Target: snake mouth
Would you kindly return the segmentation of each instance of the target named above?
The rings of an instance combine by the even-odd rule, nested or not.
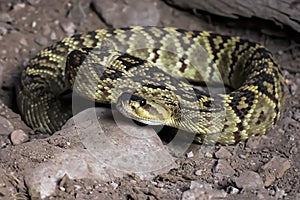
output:
[[[117,110],[126,117],[129,118],[133,119],[144,124],[151,125],[164,125],[170,119],[171,115],[170,111],[165,107],[153,101],[150,101],[138,96],[130,94],[131,93],[123,93],[118,99],[116,106]]]

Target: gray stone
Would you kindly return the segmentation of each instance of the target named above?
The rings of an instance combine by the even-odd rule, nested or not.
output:
[[[65,23],[61,23],[62,30],[69,36],[73,35],[75,33],[76,25],[72,22],[69,22]]]
[[[75,125],[77,132],[85,148],[101,161],[105,162],[109,161],[110,166],[118,169],[135,173],[158,170],[168,165],[173,164],[174,160],[165,147],[152,127],[146,126],[141,127],[137,125],[130,119],[123,117],[119,112],[104,108],[92,108],[84,111],[75,116],[67,123],[65,127],[73,126]]]
[[[76,25],[80,25],[86,19],[88,11],[85,11],[87,7],[88,9],[90,5],[90,1],[75,1],[72,5],[72,6],[69,11],[67,17],[73,21]]]
[[[272,144],[271,138],[265,135],[261,136],[254,136],[249,138],[246,143],[246,147],[249,148],[250,148],[250,152],[252,150],[260,150],[270,147]]]
[[[219,175],[229,177],[233,175],[234,175],[235,172],[227,161],[222,159],[219,159],[217,164],[214,168],[213,170],[216,175]]]
[[[260,18],[267,20],[272,20],[277,23],[289,26],[300,33],[300,24],[298,20],[300,15],[299,12],[299,7],[292,5],[291,1],[274,1],[270,0],[262,1],[254,5],[252,1],[232,0],[228,0],[224,1],[216,0],[205,1],[195,0],[168,0],[168,3],[185,10],[200,10],[217,15],[222,16],[233,18],[237,18],[240,16],[247,18],[255,17]]]
[[[233,180],[238,188],[242,188],[246,190],[256,189],[260,189],[263,188],[263,182],[261,178],[258,173],[257,173],[253,171],[245,171],[238,177],[234,177]]]
[[[25,38],[21,38],[20,40],[20,44],[24,46],[28,46],[28,43],[26,39]]]
[[[196,172],[195,170],[195,175],[200,176],[203,174],[203,170],[197,170]]]
[[[27,141],[28,141],[29,137],[23,130],[19,129],[17,130],[15,130],[11,133],[10,138],[13,145],[18,145],[23,143]]]
[[[157,26],[160,18],[160,13],[157,7],[157,1],[149,0],[139,1],[141,0],[122,1],[100,0],[93,0],[93,4],[96,11],[102,18],[105,22],[107,24],[111,25],[115,27],[120,27],[132,25],[151,26]]]
[[[0,22],[12,22],[12,18],[11,17],[8,13],[0,13]]]
[[[222,159],[226,159],[231,157],[233,155],[225,148],[227,147],[221,147],[215,154],[216,158]]]
[[[14,128],[11,122],[4,117],[2,116],[0,116],[0,135],[8,136],[14,129]]]
[[[212,186],[206,183],[200,183],[196,181],[192,181],[191,184],[190,189],[184,192],[183,192],[181,200],[189,200],[208,199],[222,199],[226,197],[227,195],[228,194],[224,191],[223,190],[213,189]]]
[[[230,194],[238,194],[239,193],[239,189],[232,186],[230,186],[227,188],[227,192]]]
[[[156,174],[165,173],[176,166],[173,158],[164,146],[158,136],[152,128],[148,127],[140,127],[128,122],[116,113],[114,119],[109,109],[101,108],[90,108],[78,114],[68,121],[61,131],[56,133],[52,137],[71,136],[69,135],[77,136],[79,141],[84,145],[85,149],[61,149],[53,155],[53,158],[33,168],[28,169],[26,173],[25,180],[30,192],[34,195],[39,194],[41,198],[51,195],[55,190],[58,181],[67,176],[71,179],[81,179],[85,178],[108,182],[118,177],[122,177],[128,173],[134,173],[142,179],[152,179]]]
[[[191,158],[195,156],[194,155],[192,151],[191,151],[186,154],[187,158]]]
[[[48,25],[50,24],[46,24],[44,25],[43,25],[42,29],[42,33],[44,36],[48,36],[51,32],[52,31],[50,26]]]
[[[0,35],[6,35],[8,33],[8,29],[6,27],[2,26],[1,27],[1,22],[0,25]]]
[[[48,44],[48,39],[46,37],[42,36],[37,36],[34,40],[38,45],[45,46]]]
[[[98,163],[96,159],[87,151],[83,150],[63,150],[65,151],[55,155],[55,158],[34,168],[33,170],[29,169],[25,176],[25,181],[28,186],[29,190],[35,193],[39,193],[41,198],[44,198],[52,194],[55,190],[58,181],[62,179],[64,175],[68,175],[71,179],[75,179],[90,178],[102,180],[109,180],[113,177],[122,177],[124,173],[114,170],[110,169],[106,169],[107,166],[101,163]]]
[[[57,40],[57,36],[55,32],[51,32],[50,37],[51,40]]]
[[[264,185],[267,187],[271,185],[276,179],[277,178],[281,178],[284,174],[291,166],[291,165],[288,159],[277,156],[274,156],[270,161],[261,167],[263,175],[265,176],[265,180]]]

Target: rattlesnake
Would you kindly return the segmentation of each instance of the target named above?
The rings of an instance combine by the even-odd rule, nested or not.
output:
[[[29,62],[22,74],[21,80],[17,93],[17,101],[19,109],[26,123],[36,131],[51,133],[60,129],[65,122],[72,116],[71,106],[63,101],[61,96],[67,89],[72,89],[82,96],[101,103],[116,104],[119,111],[126,116],[147,124],[162,124],[196,133],[195,141],[210,143],[215,142],[223,144],[231,144],[247,139],[249,136],[263,134],[273,126],[279,118],[282,110],[284,85],[282,75],[270,52],[263,46],[235,36],[227,36],[205,31],[191,31],[170,27],[159,28],[134,26],[129,28],[111,29],[102,29],[66,38],[43,50],[33,58]],[[223,83],[234,90],[226,94],[215,93],[213,89],[206,93],[192,86],[187,82],[200,83],[205,82],[209,89],[211,85]]]

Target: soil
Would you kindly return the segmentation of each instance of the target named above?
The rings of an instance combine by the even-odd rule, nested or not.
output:
[[[144,178],[134,173],[128,173],[119,177],[113,177],[105,181],[89,177],[73,178],[67,174],[56,181],[55,191],[44,199],[300,199],[300,158],[299,154],[300,128],[300,44],[294,36],[299,34],[284,26],[278,26],[273,22],[255,18],[245,19],[229,19],[203,12],[193,12],[172,7],[163,1],[146,1],[142,3],[134,0],[128,1],[104,1],[54,0],[50,1],[30,0],[14,0],[12,1],[0,1],[0,98],[2,102],[0,108],[0,199],[37,199],[41,198],[37,188],[31,186],[28,176],[28,170],[34,173],[35,167],[45,164],[50,160],[55,159],[57,151],[77,150],[84,149],[78,138],[71,134],[56,134],[52,136],[41,134],[35,134],[27,127],[18,114],[14,92],[20,78],[20,73],[30,58],[34,56],[38,51],[67,36],[101,28],[137,25],[173,26],[187,29],[208,30],[224,34],[237,35],[262,44],[268,48],[282,67],[286,85],[286,100],[285,109],[278,124],[264,136],[251,138],[245,142],[229,146],[206,146],[192,143],[184,155],[177,157],[175,164],[168,171],[159,173],[150,178]]]

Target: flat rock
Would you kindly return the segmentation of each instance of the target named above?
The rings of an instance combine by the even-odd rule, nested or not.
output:
[[[215,154],[215,157],[221,159],[226,159],[231,157],[232,155],[225,147],[221,147]]]
[[[271,185],[276,179],[277,178],[281,178],[284,174],[291,166],[291,165],[288,159],[277,156],[274,156],[270,161],[261,167],[263,175],[265,176],[265,180],[264,185],[267,187]]]
[[[184,0],[168,0],[168,3],[173,4],[173,5],[182,9],[195,10],[199,9],[200,10],[217,15],[224,16],[232,18],[237,18],[240,16],[247,18],[255,17],[260,18],[267,20],[272,20],[278,23],[289,26],[300,33],[300,22],[294,19],[299,19],[299,9],[289,1],[272,1],[266,0],[260,1],[255,4],[251,1],[233,0],[228,0],[224,1],[216,0],[205,1],[193,0],[188,1]]]
[[[111,109],[103,108],[90,108],[80,113],[68,121],[65,127],[67,127],[71,125],[76,127],[76,131],[82,143],[91,154],[103,162],[109,161],[109,164],[113,167],[119,168],[123,170],[136,173],[148,171],[154,171],[168,165],[173,163],[175,160],[169,153],[166,146],[163,145],[161,140],[152,127],[146,126],[140,126],[136,124],[130,119],[123,117],[119,112],[115,111],[111,112]],[[185,155],[184,147],[180,155]]]
[[[233,180],[238,188],[242,188],[246,190],[256,189],[260,189],[263,188],[263,183],[262,179],[259,175],[259,174],[253,171],[244,171],[239,177],[235,177]]]
[[[45,163],[39,165],[33,169],[29,169],[25,177],[26,186],[27,185],[32,196],[40,195],[40,198],[44,198],[54,193],[58,182],[66,175],[72,179],[81,179],[86,178],[99,180],[108,181],[116,177],[122,177],[124,173],[110,168],[106,165],[97,161],[88,151],[82,150],[65,150],[65,151],[55,155],[55,158]]]
[[[57,148],[50,160],[29,169],[26,173],[25,180],[32,197],[39,194],[38,198],[44,198],[54,193],[57,184],[65,175],[72,179],[81,179],[85,178],[108,182],[118,177],[122,177],[126,174],[133,173],[137,175],[142,179],[152,179],[156,174],[164,173],[175,167],[174,159],[169,153],[153,129],[148,127],[142,127],[118,120],[118,113],[112,121],[112,114],[109,109],[99,108],[90,108],[71,118],[62,131],[56,133],[46,140],[53,144],[60,139],[56,137],[68,136],[77,137],[80,143],[82,143],[85,149],[78,148],[64,149],[76,142],[67,142],[67,146],[62,145],[58,152]]]
[[[234,175],[235,171],[234,170],[227,161],[223,159],[219,159],[217,162],[217,163],[213,170],[216,175],[219,176],[224,176],[229,177],[233,175]]]

